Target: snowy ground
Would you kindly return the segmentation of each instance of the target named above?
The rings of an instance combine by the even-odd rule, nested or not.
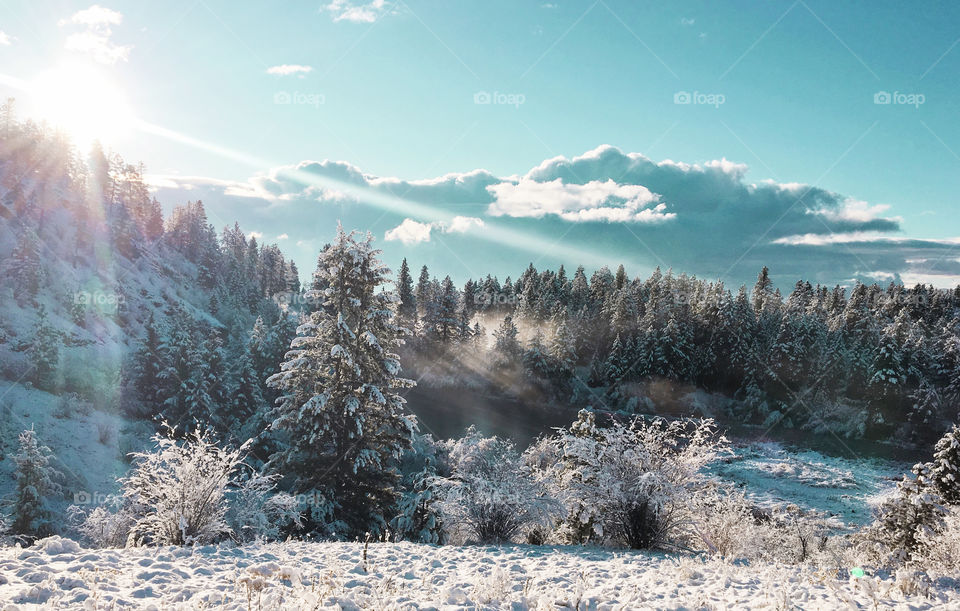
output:
[[[839,579],[836,572],[777,566],[739,566],[712,561],[593,549],[519,546],[491,547],[438,547],[410,544],[371,544],[364,559],[364,544],[295,542],[238,548],[232,546],[117,550],[82,550],[70,541],[50,539],[31,549],[0,549],[0,601],[9,602],[3,609],[64,608],[111,609],[115,608],[172,609],[226,608],[231,609],[639,609],[820,609],[853,608],[960,609],[958,581],[943,578],[918,592],[915,580],[870,577]]]

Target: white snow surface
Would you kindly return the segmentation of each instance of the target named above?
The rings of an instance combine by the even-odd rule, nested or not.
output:
[[[579,547],[491,546],[431,546],[408,543],[373,544],[351,543],[292,542],[235,547],[228,545],[188,548],[145,548],[85,550],[66,540],[50,538],[29,549],[0,548],[0,609],[76,609],[369,609],[583,609],[960,609],[960,592],[954,579],[941,579],[928,588],[915,589],[916,582],[902,577],[838,578],[837,572],[801,567],[731,564],[724,561]]]

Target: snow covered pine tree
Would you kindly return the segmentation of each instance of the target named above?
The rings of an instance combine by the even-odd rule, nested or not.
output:
[[[325,305],[300,326],[279,372],[267,379],[267,384],[281,391],[271,428],[287,438],[269,464],[291,480],[292,490],[308,498],[306,527],[319,533],[353,539],[372,533],[382,535],[397,499],[398,463],[402,451],[409,446],[417,427],[415,419],[404,412],[405,401],[396,391],[414,386],[414,382],[400,377],[400,363],[394,351],[403,341],[404,330],[394,321],[397,297],[393,291],[377,289],[387,282],[390,271],[377,259],[381,251],[373,248],[370,234],[359,240],[339,227],[334,243],[321,254],[314,284],[326,287],[318,296]]]

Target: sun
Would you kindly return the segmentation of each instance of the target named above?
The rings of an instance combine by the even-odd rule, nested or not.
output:
[[[52,125],[64,130],[81,149],[88,148],[96,139],[109,145],[126,136],[133,128],[135,120],[121,90],[107,77],[95,68],[83,63],[66,63],[37,75],[30,85],[29,90],[37,115]]]

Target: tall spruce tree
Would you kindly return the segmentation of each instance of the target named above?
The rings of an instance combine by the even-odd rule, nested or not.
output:
[[[272,428],[287,437],[286,443],[269,461],[275,469],[292,477],[292,490],[316,499],[307,509],[310,524],[315,530],[351,539],[370,533],[382,534],[397,497],[398,461],[403,450],[410,447],[417,424],[404,410],[405,401],[397,392],[415,383],[400,376],[401,367],[395,351],[402,342],[403,330],[395,321],[396,292],[378,289],[388,281],[389,270],[379,260],[370,235],[360,239],[338,227],[336,241],[322,254],[317,273],[323,292],[323,307],[301,325],[279,372],[267,379],[267,384],[283,392],[273,413]]]
[[[405,325],[411,330],[415,328],[417,313],[417,306],[414,291],[412,278],[406,258],[403,258],[398,275],[397,288],[399,303],[397,312],[399,322]]]

